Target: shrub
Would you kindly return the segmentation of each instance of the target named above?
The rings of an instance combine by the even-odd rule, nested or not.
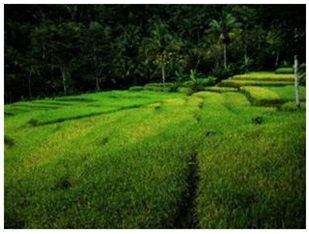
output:
[[[173,83],[173,84],[170,88],[170,92],[177,92],[178,88],[181,84],[182,83],[177,82]]]
[[[293,74],[294,71],[293,67],[282,67],[277,69],[276,69],[275,73],[278,74]]]
[[[205,78],[198,78],[194,81],[191,80],[183,82],[181,85],[183,87],[191,87],[195,85],[196,84],[200,85],[201,87],[214,85],[215,81],[215,78],[213,77],[209,77]]]
[[[202,78],[197,78],[195,82],[199,84],[203,87],[208,86],[213,86],[215,83],[216,79],[215,77],[209,76],[210,77]]]
[[[210,73],[211,75],[215,77],[220,81],[224,79],[226,79],[234,75],[235,74],[237,74],[236,69],[232,66],[226,66],[228,67],[224,69],[223,67],[216,66],[215,69],[214,67]]]
[[[133,86],[128,89],[131,91],[140,91],[144,89],[143,86]]]
[[[197,78],[194,70],[191,70],[190,79],[189,81],[185,81],[181,86],[190,88],[189,94],[191,94],[195,92],[202,91],[203,91],[205,86],[210,86],[215,84],[216,78],[211,76],[210,76],[206,78]]]
[[[180,83],[181,82],[185,80],[186,78],[186,77],[183,73],[182,71],[175,71],[176,79],[176,81]]]

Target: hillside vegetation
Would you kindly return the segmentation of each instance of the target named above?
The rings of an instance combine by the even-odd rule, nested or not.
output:
[[[304,104],[306,88],[302,88],[302,110],[296,111],[282,107],[293,101],[293,86],[281,87],[246,87],[243,93],[233,89],[216,87],[211,91],[199,91],[190,96],[180,93],[141,91],[113,91],[37,100],[30,102],[21,102],[5,106],[5,189],[5,228],[305,228],[305,143],[306,125]],[[279,101],[279,106],[272,105],[272,100]],[[262,101],[263,106],[251,100]]]
[[[39,98],[63,95],[70,95],[103,90],[123,90],[133,86],[136,91],[148,83],[185,81],[195,71],[199,78],[216,77],[218,82],[238,74],[250,71],[274,70],[278,74],[293,74],[294,55],[297,55],[299,66],[305,66],[306,58],[306,4],[207,4],[203,4],[94,4],[5,4],[4,9],[4,57],[4,83],[5,89],[4,100],[7,105],[22,100],[31,100]],[[241,79],[234,82],[227,81],[226,85],[237,87],[247,84],[251,86],[257,83]],[[149,85],[144,88],[155,92],[164,88],[155,85]],[[289,78],[282,81],[279,85],[289,85]],[[265,81],[266,86],[279,84]],[[186,88],[181,87],[185,93]]]

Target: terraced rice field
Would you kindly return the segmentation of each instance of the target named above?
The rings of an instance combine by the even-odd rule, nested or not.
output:
[[[247,94],[234,90],[215,88],[217,92],[203,91],[190,96],[180,93],[166,93],[146,91],[114,91],[17,103],[5,106],[5,228],[305,228],[305,125],[305,109],[294,111],[271,105],[274,93],[282,106],[293,101],[293,88],[289,86],[248,89]],[[262,97],[269,102],[262,102],[250,103]],[[305,88],[302,88],[302,103],[305,104]]]
[[[222,81],[219,85],[219,86],[226,87],[231,87],[252,86],[282,86],[293,85],[294,79],[294,78],[293,74],[278,74],[270,72],[253,72],[244,74],[238,75],[236,75],[226,80]]]

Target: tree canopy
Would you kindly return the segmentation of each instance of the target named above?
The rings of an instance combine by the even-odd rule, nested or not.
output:
[[[25,99],[98,90],[121,89],[134,85],[142,85],[149,82],[160,81],[174,81],[180,74],[189,76],[191,68],[199,74],[215,76],[220,80],[236,73],[240,73],[250,70],[272,70],[280,66],[292,66],[294,55],[298,54],[300,64],[305,62],[305,37],[306,5],[300,5],[13,5],[5,4],[5,81],[5,102],[7,103]]]

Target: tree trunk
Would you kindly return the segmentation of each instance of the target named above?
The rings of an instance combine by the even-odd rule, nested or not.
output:
[[[97,91],[100,90],[99,81],[99,79],[97,75],[96,78],[96,89]]]
[[[200,63],[200,57],[198,56],[197,62],[195,66],[195,69],[196,71]]]
[[[279,55],[280,55],[279,51],[276,52],[276,56],[275,67],[277,68],[279,64]]]
[[[33,69],[31,66],[30,72],[28,78],[28,93],[30,100],[32,97],[32,93],[31,84],[31,80]]]
[[[66,79],[66,67],[64,66],[61,67],[62,78],[63,84],[64,93],[66,96],[67,92]]]
[[[45,43],[43,43],[42,46],[42,58],[45,59],[45,49],[46,51]]]
[[[163,88],[164,93],[165,91],[165,64],[162,64],[162,76]]]
[[[225,43],[223,44],[224,48],[223,47],[224,51],[224,68],[225,70],[227,66],[227,62],[226,49],[227,45]]]
[[[296,54],[294,57],[294,81],[295,91],[295,95],[296,107],[298,111],[300,108],[300,100],[299,87],[298,70],[298,62]]]
[[[247,53],[247,44],[245,44],[244,47],[244,65],[247,65],[248,58]]]
[[[247,48],[247,27],[248,25],[246,24],[243,36],[244,40],[243,42],[244,46],[244,65],[246,66],[248,61]]]
[[[94,58],[95,71],[96,87],[97,92],[99,89],[100,91],[99,80],[99,75],[97,63],[97,58],[96,53],[97,49],[95,44],[94,46],[94,52],[93,57],[94,55],[93,60]]]

